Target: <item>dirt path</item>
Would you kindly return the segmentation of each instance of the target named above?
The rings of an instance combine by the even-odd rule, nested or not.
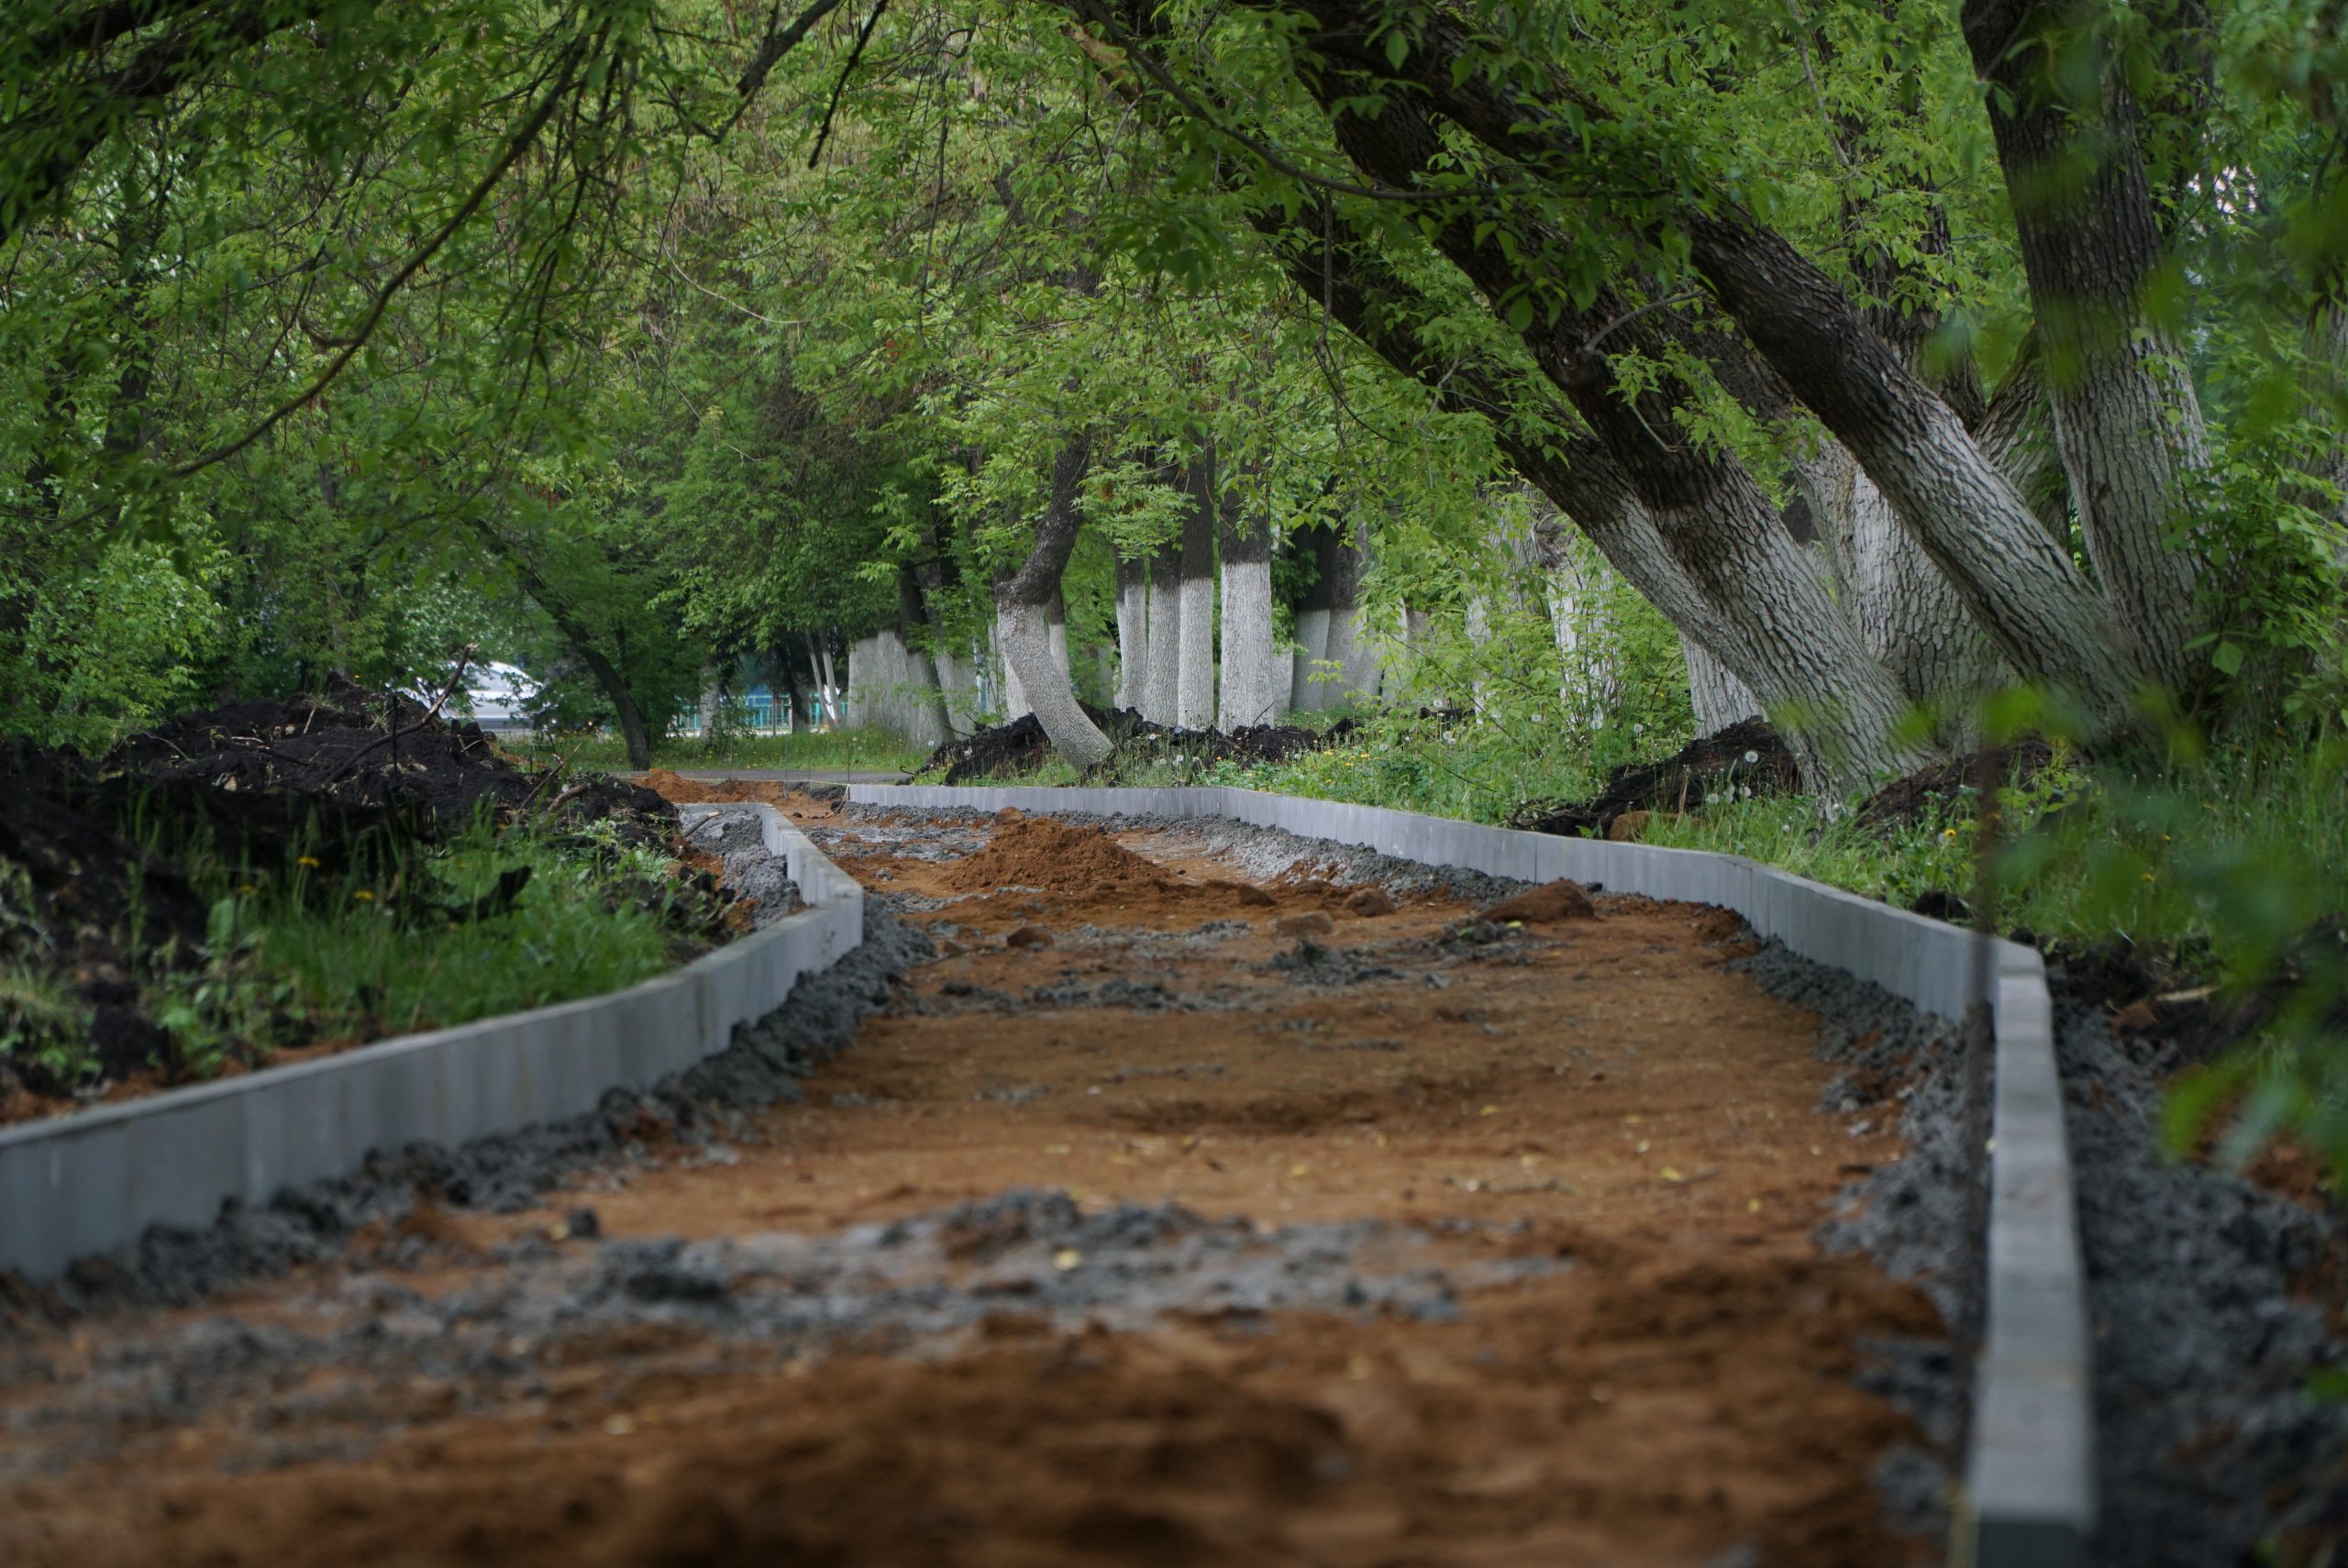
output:
[[[1889,1136],[1815,1110],[1831,1070],[1814,1055],[1816,1021],[1733,970],[1735,923],[1716,911],[1600,897],[1596,917],[1499,925],[1468,918],[1492,889],[1442,877],[1352,886],[1266,835],[897,817],[781,797],[834,856],[940,948],[848,1051],[738,1138],[527,1216],[421,1215],[329,1266],[193,1311],[113,1320],[29,1347],[0,1390],[0,1559],[14,1563],[957,1564],[1877,1564],[1933,1558],[1884,1520],[1870,1476],[1914,1431],[1860,1383],[1870,1342],[1939,1332],[1932,1307],[1855,1257],[1822,1257],[1811,1236],[1852,1173],[1900,1156]]]

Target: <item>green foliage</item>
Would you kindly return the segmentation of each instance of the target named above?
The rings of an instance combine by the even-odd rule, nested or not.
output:
[[[683,771],[730,768],[792,770],[867,769],[909,773],[925,756],[885,732],[855,727],[781,734],[740,733],[715,738],[680,736],[655,745],[653,766]],[[626,758],[616,736],[599,734],[583,737],[548,735],[500,743],[517,756],[540,763],[566,761],[579,768],[624,769]]]
[[[376,845],[337,878],[323,881],[301,866],[282,880],[219,883],[203,965],[165,978],[155,1015],[171,1035],[179,1067],[198,1076],[216,1069],[231,1052],[262,1055],[290,1036],[360,1040],[455,1023],[623,988],[672,966],[672,938],[657,911],[641,906],[647,889],[675,896],[663,865],[636,853],[581,848],[524,827],[501,831],[486,823],[418,858]],[[417,912],[421,907],[460,908],[495,889],[501,874],[526,867],[530,878],[510,911],[455,923]]]
[[[34,1063],[50,1081],[70,1086],[82,1083],[96,1072],[96,1060],[89,1043],[90,1012],[75,996],[65,977],[17,964],[0,964],[0,1053]]]

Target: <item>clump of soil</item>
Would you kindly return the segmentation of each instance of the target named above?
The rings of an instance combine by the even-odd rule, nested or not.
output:
[[[1357,726],[1345,719],[1324,732],[1293,724],[1248,726],[1232,732],[1180,730],[1150,722],[1135,710],[1096,708],[1087,704],[1083,710],[1126,760],[1175,756],[1198,765],[1222,761],[1279,763],[1345,740]],[[916,772],[947,785],[1033,772],[1051,756],[1051,746],[1038,720],[1032,713],[940,746]]]
[[[1496,922],[1547,923],[1559,921],[1594,919],[1597,911],[1588,893],[1577,883],[1569,879],[1560,879],[1531,889],[1500,901],[1480,911],[1478,919]]]
[[[2054,750],[2043,737],[2028,736],[2010,747],[1969,755],[1925,768],[1886,786],[1865,802],[1857,815],[1858,823],[1881,830],[1938,822],[1955,803],[1976,796],[1985,771],[2009,788],[2026,784],[2054,763]]]
[[[1578,803],[1552,799],[1528,801],[1508,818],[1508,826],[1567,836],[1606,837],[1616,818],[1632,812],[1697,812],[1712,800],[1797,792],[1800,786],[1799,769],[1789,747],[1765,722],[1753,718],[1694,741],[1668,758],[1617,767],[1598,795]]]
[[[981,850],[955,864],[941,879],[947,888],[959,892],[984,892],[1013,886],[1056,892],[1084,893],[1106,887],[1120,891],[1159,888],[1168,880],[1155,865],[1122,846],[1100,829],[1072,826],[1056,818],[1036,816],[1009,823]]]

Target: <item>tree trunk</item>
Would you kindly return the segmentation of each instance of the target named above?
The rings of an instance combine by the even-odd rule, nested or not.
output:
[[[934,748],[951,739],[954,734],[945,690],[935,654],[935,630],[929,619],[925,596],[914,566],[903,562],[899,569],[899,620],[914,680],[915,710],[921,720],[917,734],[910,724],[907,738],[916,745]]]
[[[1341,707],[1357,695],[1376,695],[1383,678],[1371,640],[1363,635],[1361,592],[1368,568],[1367,555],[1357,531],[1341,527],[1330,558],[1329,608],[1319,689],[1321,708]]]
[[[992,632],[993,655],[998,673],[998,723],[1013,723],[1032,711],[1020,674],[1012,665],[1009,654],[1010,635],[1008,613],[1002,605],[1002,582],[997,582],[997,611]]]
[[[1211,447],[1188,466],[1184,480],[1191,502],[1184,514],[1180,559],[1180,619],[1175,726],[1186,730],[1213,730],[1215,725],[1215,536],[1218,506],[1216,465]]]
[[[1013,672],[1055,751],[1080,770],[1099,766],[1114,749],[1076,701],[1064,661],[1054,658],[1048,621],[1078,534],[1080,489],[1090,462],[1090,438],[1080,435],[1070,439],[1055,458],[1047,501],[1029,554],[1016,573],[997,585],[996,597],[1007,668]]]
[[[1602,727],[1620,685],[1612,651],[1613,628],[1605,608],[1605,569],[1578,558],[1561,536],[1561,514],[1536,519],[1534,536],[1536,565],[1542,574],[1560,676],[1558,696],[1567,720],[1588,728]]]
[[[1726,664],[1748,687],[1778,703],[1810,780],[1819,789],[1905,767],[1914,754],[1896,743],[1886,714],[1897,708],[1896,693],[1879,670],[1861,680],[1881,699],[1864,725],[1851,723],[1836,696],[1837,657],[1863,654],[1848,628],[1837,633],[1834,656],[1791,633],[1791,650],[1755,635],[1774,618],[1767,595],[1744,595],[1740,615],[1729,615],[1671,547],[1621,466],[1597,439],[1581,436],[1560,443],[1523,434],[1525,409],[1555,394],[1513,383],[1506,370],[1490,362],[1426,347],[1404,326],[1434,308],[1399,279],[1345,220],[1323,207],[1294,222],[1279,214],[1256,214],[1257,226],[1279,244],[1300,289],[1401,371],[1423,381],[1448,408],[1485,414],[1515,467],[1587,532],[1611,565],[1684,633]],[[1782,563],[1800,580],[1799,601],[1834,618],[1814,580],[1797,558]],[[1796,549],[1771,514],[1767,533]],[[1570,417],[1552,405],[1549,425],[1570,425]]]
[[[1222,611],[1220,726],[1225,733],[1276,721],[1279,678],[1287,672],[1277,668],[1272,599],[1269,505],[1249,506],[1247,498],[1235,493],[1221,507]]]
[[[1152,723],[1171,726],[1177,715],[1180,661],[1180,574],[1181,543],[1179,537],[1162,543],[1150,557],[1146,612],[1146,662],[1140,682],[1140,706],[1145,717]]]
[[[1146,667],[1146,636],[1148,618],[1148,572],[1146,560],[1118,558],[1116,564],[1116,612],[1118,666],[1113,706],[1120,709],[1136,709],[1142,701],[1143,675]]]
[[[639,707],[616,667],[593,646],[573,638],[572,646],[612,704],[620,727],[628,765],[633,771],[643,771],[651,767],[650,734]]]
[[[2147,674],[2176,690],[2187,685],[2194,663],[2187,646],[2197,633],[2195,558],[2178,546],[2192,486],[2210,467],[2208,435],[2179,344],[2153,312],[2146,297],[2168,254],[2143,158],[2144,117],[2115,58],[2096,61],[2091,101],[2067,102],[2044,41],[2053,37],[2077,50],[2077,7],[2028,0],[1966,0],[1962,25],[1977,72],[1993,86],[1987,101],[2048,374],[2055,435],[2090,561]]]
[[[1789,244],[1723,199],[1676,214],[1696,269],[1770,364],[1857,458],[2010,659],[2024,673],[2074,692],[2109,723],[2128,723],[2140,671],[2096,591],[2047,539],[2026,506],[1973,444],[1960,418],[1876,334],[1846,295]],[[1327,30],[1305,35],[1336,69],[1308,79],[1354,162],[1389,182],[1410,184],[1438,155],[1429,105],[1480,142],[1549,179],[1583,165],[1578,114],[1529,100],[1489,72],[1463,24],[1430,14],[1399,64],[1417,92],[1397,93],[1384,55],[1360,28],[1346,29],[1334,0],[1313,0],[1310,9],[1328,15]],[[1670,401],[1650,392],[1644,401],[1667,421],[1626,430],[1611,403],[1611,354],[1633,349],[1667,360],[1674,345],[1656,317],[1602,294],[1591,308],[1534,323],[1524,335],[1536,358],[1623,464],[1675,555],[1722,612],[1748,630],[1752,599],[1777,603],[1786,581],[1754,582],[1742,608],[1722,599],[1731,571],[1700,570],[1676,537],[1678,505],[1667,503],[1665,487],[1747,489],[1718,464],[1679,463],[1680,478],[1649,468],[1660,431],[1673,428]],[[1438,247],[1495,301],[1531,282],[1512,258],[1546,249],[1550,237],[1524,232],[1514,246],[1463,213],[1434,237]],[[1754,691],[1774,710],[1780,672],[1755,668]],[[1808,630],[1824,630],[1833,618],[1808,605],[1794,617]],[[1721,524],[1738,533],[1746,500],[1740,496]],[[1839,648],[1825,661],[1845,677],[1859,674]],[[1882,691],[1868,691],[1857,706],[1873,711]],[[1606,356],[1586,346],[1613,336]],[[1716,480],[1698,478],[1698,466],[1721,470]],[[1878,675],[1862,684],[1897,690]],[[1877,727],[1853,710],[1860,730]]]
[[[1333,587],[1337,569],[1336,559],[1343,537],[1338,527],[1316,524],[1301,536],[1312,554],[1316,574],[1297,610],[1295,619],[1297,650],[1293,660],[1290,705],[1292,712],[1311,712],[1328,706],[1326,687],[1315,679],[1327,655]]]
[[[1065,596],[1061,590],[1056,588],[1047,609],[1047,636],[1050,654],[1054,664],[1063,676],[1072,679],[1065,611]]]
[[[836,677],[835,667],[826,634],[815,633],[808,635],[811,661],[816,671],[824,715],[822,729],[836,728],[840,722],[839,699],[840,689]]]
[[[1695,641],[1683,635],[1681,645],[1689,683],[1696,731],[1700,737],[1711,735],[1748,718],[1763,717],[1761,709],[1744,685]]]

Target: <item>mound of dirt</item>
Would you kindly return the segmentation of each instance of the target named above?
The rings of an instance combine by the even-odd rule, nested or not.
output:
[[[1105,887],[1122,891],[1157,888],[1168,880],[1153,863],[1126,849],[1099,829],[1073,826],[1052,817],[1032,817],[1012,822],[998,832],[985,847],[953,865],[941,878],[946,886],[958,892],[985,892],[1010,886],[1068,893],[1090,892]]]
[[[1596,909],[1583,887],[1569,879],[1561,879],[1530,889],[1493,904],[1479,912],[1478,919],[1496,922],[1547,923],[1560,921],[1596,918]]]
[[[1613,771],[1601,792],[1579,803],[1553,799],[1528,801],[1508,818],[1508,826],[1567,836],[1605,837],[1617,816],[1640,811],[1697,812],[1711,800],[1794,792],[1800,789],[1799,768],[1786,743],[1763,721],[1753,718],[1696,740],[1670,756],[1657,761],[1627,765]]]
[[[1861,807],[1857,816],[1859,824],[1884,829],[1937,823],[1952,804],[1977,794],[1985,772],[2010,788],[2026,784],[2054,763],[2053,747],[2041,737],[2028,736],[2010,747],[1972,754],[1921,770],[1882,788]]]
[[[1226,760],[1276,763],[1344,741],[1357,727],[1352,720],[1342,720],[1326,731],[1277,724],[1244,727],[1234,732],[1179,730],[1148,721],[1135,710],[1095,708],[1088,704],[1083,709],[1124,758],[1175,756],[1200,765]],[[940,782],[950,785],[1034,771],[1051,756],[1051,746],[1038,720],[1031,713],[938,747],[916,770],[924,777],[943,770]]]
[[[548,775],[525,772],[498,753],[477,724],[445,721],[405,695],[373,691],[335,677],[322,694],[282,700],[239,700],[134,734],[109,754],[105,768],[128,790],[157,798],[157,815],[187,832],[202,829],[223,856],[271,869],[299,853],[312,854],[331,870],[368,830],[385,830],[404,839],[434,840],[460,831],[485,811],[504,816],[532,808],[570,826],[609,820],[631,843],[664,843],[675,827],[674,811],[653,791],[604,775],[579,775],[559,788]]]

